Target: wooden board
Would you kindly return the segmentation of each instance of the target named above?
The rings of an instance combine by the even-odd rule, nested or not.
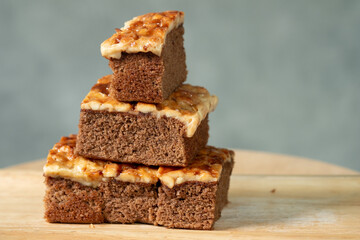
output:
[[[43,218],[43,205],[44,185],[41,171],[5,170],[0,170],[0,239],[61,239],[70,238],[77,239],[84,238],[88,240],[95,239],[188,239],[233,239],[237,238],[246,239],[297,239],[306,237],[310,239],[360,239],[360,176],[248,176],[234,175],[231,180],[230,197],[230,203],[223,211],[221,219],[217,222],[214,231],[180,230],[141,224],[126,225],[116,224],[96,224],[93,229],[87,224],[50,224],[45,222]]]
[[[235,150],[235,164],[233,172],[235,174],[250,174],[273,175],[359,175],[360,173],[353,170],[342,167],[332,164],[310,159],[285,155],[254,151],[242,150]],[[40,171],[47,160],[43,159],[13,166],[6,168],[13,170],[36,170]]]

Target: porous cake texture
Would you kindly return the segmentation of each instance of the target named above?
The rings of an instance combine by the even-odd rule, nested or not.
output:
[[[179,11],[165,11],[167,12],[150,13],[136,17],[125,23],[124,27],[120,29],[116,29],[116,33],[101,44],[101,52],[103,56],[109,59],[109,65],[113,71],[114,77],[110,86],[110,95],[120,101],[138,101],[150,103],[160,103],[169,97],[169,96],[180,84],[186,80],[187,73],[185,59],[186,58],[183,43],[184,27],[183,29],[184,13]]]
[[[225,149],[220,149],[211,147],[207,147],[200,151],[193,165],[184,169],[170,171],[166,168],[160,167],[159,171],[177,176],[178,183],[173,185],[169,184],[162,184],[158,190],[158,205],[156,223],[171,228],[208,229],[212,229],[214,224],[221,216],[221,212],[223,208],[228,202],[228,193],[230,176],[233,168],[233,152]],[[195,171],[198,167],[201,169],[206,169],[213,174],[220,172],[216,177],[212,175],[214,177],[213,181],[203,181],[199,180],[191,181],[179,181],[183,175],[177,172],[191,171],[194,176],[202,174]],[[211,165],[211,168],[203,167]],[[204,164],[206,162],[211,164]]]
[[[132,163],[161,166],[186,166],[191,162],[198,151],[206,145],[209,137],[208,114],[215,109],[217,102],[217,97],[212,95],[204,88],[186,84],[182,85],[166,100],[159,104],[149,104],[138,102],[132,103],[120,102],[109,96],[109,86],[112,76],[108,75],[98,80],[81,104],[79,131],[76,148],[76,154],[90,158],[108,160],[118,162]]]
[[[45,204],[45,217],[48,222],[75,223],[130,223],[139,222],[165,226],[171,228],[208,229],[212,229],[215,222],[221,215],[221,211],[227,202],[227,196],[234,155],[232,151],[208,146],[200,150],[194,162],[185,168],[165,167],[149,167],[142,165],[127,164],[96,160],[91,160],[74,154],[74,147],[76,143],[76,135],[71,135],[68,137],[64,137],[50,150],[44,170],[46,187]]]
[[[48,222],[71,223],[102,223],[106,222],[119,223],[132,223],[137,222],[154,224],[156,217],[155,213],[157,208],[156,202],[157,198],[157,189],[156,184],[135,183],[112,180],[105,182],[101,182],[97,188],[89,187],[78,182],[63,178],[45,177],[45,183],[47,188],[45,198],[45,217]]]

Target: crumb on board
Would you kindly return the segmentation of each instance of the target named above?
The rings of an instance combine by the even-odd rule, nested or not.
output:
[[[91,225],[90,223],[89,228],[95,228],[95,227],[92,223]]]
[[[274,193],[276,192],[276,191],[275,187],[274,189],[273,189],[269,192]]]

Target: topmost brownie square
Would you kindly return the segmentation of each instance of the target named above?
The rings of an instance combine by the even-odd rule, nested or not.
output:
[[[169,97],[169,96],[180,84],[186,80],[187,73],[185,59],[186,58],[183,43],[183,38],[184,30],[183,26],[184,18],[184,13],[179,11],[167,11],[158,13],[150,13],[136,17],[125,23],[124,27],[120,29],[116,29],[116,33],[101,44],[101,53],[105,58],[109,59],[109,66],[113,69],[114,76],[110,86],[110,95],[119,101],[135,101],[151,103],[160,103]]]

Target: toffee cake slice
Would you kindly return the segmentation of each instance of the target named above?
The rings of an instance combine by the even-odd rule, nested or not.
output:
[[[212,229],[215,222],[220,218],[222,209],[228,203],[228,196],[229,182],[234,163],[233,159],[234,151],[208,146],[199,151],[193,163],[187,167],[178,169],[167,167],[160,167],[158,170],[158,176],[162,184],[158,189],[158,207],[156,217],[156,223],[170,228],[203,229]]]
[[[50,150],[44,170],[46,192],[44,200],[45,204],[45,219],[49,222],[74,223],[130,223],[139,222],[165,226],[171,228],[212,229],[215,222],[221,215],[221,211],[227,202],[227,196],[234,155],[232,151],[208,146],[200,150],[196,158],[192,164],[185,168],[165,167],[149,167],[142,165],[135,165],[88,159],[74,154],[74,148],[76,141],[76,134],[64,137]]]
[[[124,27],[120,29],[116,29],[116,33],[106,40],[101,45],[101,53],[105,58],[109,59],[109,66],[113,69],[114,77],[110,87],[110,92],[111,96],[120,101],[138,101],[150,103],[160,103],[169,97],[169,96],[180,84],[186,80],[187,73],[185,61],[185,51],[183,45],[183,38],[184,30],[183,26],[184,18],[184,13],[179,11],[165,11],[167,12],[151,13],[136,17],[125,23]]]
[[[168,99],[159,104],[149,104],[140,102],[130,103],[118,101],[109,96],[109,84],[113,75],[108,75],[98,80],[81,104],[81,109],[79,127],[79,133],[77,139],[76,154],[90,158],[108,160],[116,162],[132,163],[161,166],[187,166],[192,160],[198,151],[205,146],[208,140],[208,113],[214,110],[217,104],[217,97],[210,95],[206,88],[184,84],[171,94]]]
[[[157,197],[157,184],[158,180],[156,168],[127,164],[117,164],[107,161],[91,160],[78,156],[74,154],[74,149],[76,142],[76,135],[71,135],[68,137],[62,137],[60,141],[49,152],[44,170],[46,189],[45,200],[45,217],[48,222],[73,223],[101,223],[105,222],[122,223],[131,223],[138,222],[155,224],[157,207],[156,203]]]

